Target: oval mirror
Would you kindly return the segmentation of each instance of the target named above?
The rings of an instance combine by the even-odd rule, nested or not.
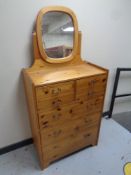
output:
[[[48,62],[53,63],[61,63],[69,61],[72,59],[76,58],[78,46],[78,29],[77,20],[75,15],[72,10],[68,8],[60,6],[50,6],[52,7],[48,7],[41,9],[38,15],[37,20],[37,33],[38,45],[40,53],[43,59]]]
[[[44,14],[42,20],[42,39],[43,47],[48,57],[53,58],[58,58],[56,59],[63,58],[69,56],[72,52],[73,47],[74,35],[74,28],[73,21],[71,16],[64,12],[51,11]]]

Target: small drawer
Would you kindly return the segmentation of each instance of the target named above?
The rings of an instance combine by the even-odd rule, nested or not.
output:
[[[44,158],[46,161],[52,162],[70,153],[75,152],[75,151],[83,148],[87,146],[96,144],[97,140],[97,134],[98,130],[97,127],[93,127],[95,128],[91,128],[80,133],[80,132],[75,136],[71,134],[70,135],[68,138],[60,140],[59,142],[56,142],[47,146],[44,146],[44,141],[42,142],[42,146],[43,150]]]
[[[93,99],[97,97],[104,97],[105,91],[106,90],[97,89],[97,91],[96,91],[93,89],[88,90],[86,89],[82,89],[84,90],[80,93],[78,93],[77,92],[76,97],[77,102],[78,100],[82,100],[87,101]]]
[[[48,99],[56,97],[61,96],[68,94],[73,94],[74,92],[74,81],[68,81],[70,82],[59,83],[48,85],[46,85],[39,87],[36,88],[36,97],[40,100],[47,99],[48,97]]]
[[[58,110],[54,110],[50,112],[47,113],[43,111],[44,112],[39,112],[39,118],[40,126],[41,130],[48,128],[52,128],[52,127],[64,124],[67,122],[74,122],[73,120],[79,119],[80,118],[84,118],[86,116],[92,116],[94,112],[95,113],[99,113],[97,114],[99,117],[99,114],[102,109],[102,105],[101,100],[102,100],[99,96],[99,98],[94,99],[87,102],[82,103],[78,103],[68,106],[63,107],[60,111]],[[91,118],[95,118],[97,117],[93,117]]]
[[[88,96],[92,96],[98,94],[102,92],[104,92],[106,85],[107,78],[106,75],[98,75],[100,76],[95,76],[87,78],[83,78],[76,81],[76,89],[77,95],[80,94],[84,93],[88,95]]]

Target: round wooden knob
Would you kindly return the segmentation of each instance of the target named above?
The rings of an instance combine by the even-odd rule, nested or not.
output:
[[[58,95],[61,91],[61,89],[60,88],[56,88],[52,90],[52,94],[54,95]]]
[[[59,100],[56,100],[52,102],[53,106],[58,108],[61,104],[61,100],[57,99]]]

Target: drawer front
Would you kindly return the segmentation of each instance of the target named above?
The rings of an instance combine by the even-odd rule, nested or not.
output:
[[[86,101],[86,96],[78,96],[80,97],[76,99],[79,101],[79,107],[77,108],[81,108],[84,112],[85,110],[87,114],[90,113],[94,113],[98,111],[101,111],[102,110],[104,97],[103,96],[99,96],[95,98],[89,99]]]
[[[84,115],[83,118],[77,118],[79,119],[72,121],[74,122],[69,122],[69,121],[65,123],[61,124],[58,121],[57,125],[52,125],[47,124],[46,128],[44,123],[44,129],[41,129],[41,134],[43,142],[43,146],[45,146],[59,142],[60,142],[61,139],[68,139],[68,137],[70,137],[74,138],[81,133],[81,134],[87,130],[93,127],[94,127],[99,124],[100,120],[100,113],[95,113],[97,114],[88,115]]]
[[[38,100],[39,98],[39,102],[40,101],[44,99],[48,99],[61,96],[71,93],[69,94],[73,94],[74,92],[74,81],[68,81],[70,82],[58,83],[50,85],[46,85],[41,87],[37,87],[36,90],[36,96]]]
[[[80,94],[84,94],[87,98],[91,98],[96,96],[97,95],[104,95],[105,88],[106,86],[106,82],[107,80],[106,75],[100,75],[102,76],[98,75],[100,76],[95,76],[87,78],[83,78],[76,81],[76,93],[78,97]]]
[[[52,111],[49,111],[47,114],[45,111],[39,112],[38,116],[39,115],[40,128],[43,129],[50,126],[50,127],[55,126],[59,124],[61,124],[65,122],[70,120],[71,122],[75,117],[75,119],[79,117],[75,116],[76,115],[76,111],[75,110],[77,106],[78,105],[72,104],[71,105],[67,106],[69,105],[63,107],[58,110],[57,109]]]
[[[61,97],[54,97],[50,99],[45,99],[41,100],[37,99],[37,106],[38,112],[42,112],[42,111],[46,113],[47,112],[54,110],[59,110],[57,111],[61,110],[62,107],[68,104],[68,105],[74,102],[74,95],[73,93],[71,94],[65,95]]]
[[[70,153],[75,152],[75,151],[83,148],[89,145],[93,145],[96,141],[97,139],[97,135],[98,131],[97,127],[95,127],[84,131],[83,133],[79,133],[76,135],[71,135],[67,138],[55,143],[45,147],[44,145],[43,148],[44,160],[46,160],[50,162],[54,162],[53,161],[58,159],[64,156],[69,154]]]
[[[77,88],[79,89],[84,88],[88,88],[96,86],[97,87],[101,86],[101,87],[106,85],[107,77],[107,75],[97,75],[99,76],[95,76],[84,78],[80,78],[82,79],[77,80]]]
[[[87,115],[92,115],[93,113],[97,113],[101,112],[102,108],[103,97],[98,97],[96,98],[91,100],[84,102],[86,101],[81,101],[77,103],[73,104],[69,105],[71,106],[66,106],[60,109],[62,110],[58,111],[60,110],[54,110],[50,112],[46,113],[45,111],[41,112],[39,112],[39,117],[40,127],[42,131],[45,128],[63,124],[65,122],[73,122],[73,120],[75,120],[79,118],[82,118]]]

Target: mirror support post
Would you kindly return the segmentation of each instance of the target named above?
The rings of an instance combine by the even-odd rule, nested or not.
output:
[[[81,55],[81,42],[82,34],[80,30],[78,33],[78,46],[77,53],[80,57]]]
[[[36,33],[35,31],[33,34],[33,43],[34,57],[34,61],[41,58],[40,52],[39,52],[37,40]]]

